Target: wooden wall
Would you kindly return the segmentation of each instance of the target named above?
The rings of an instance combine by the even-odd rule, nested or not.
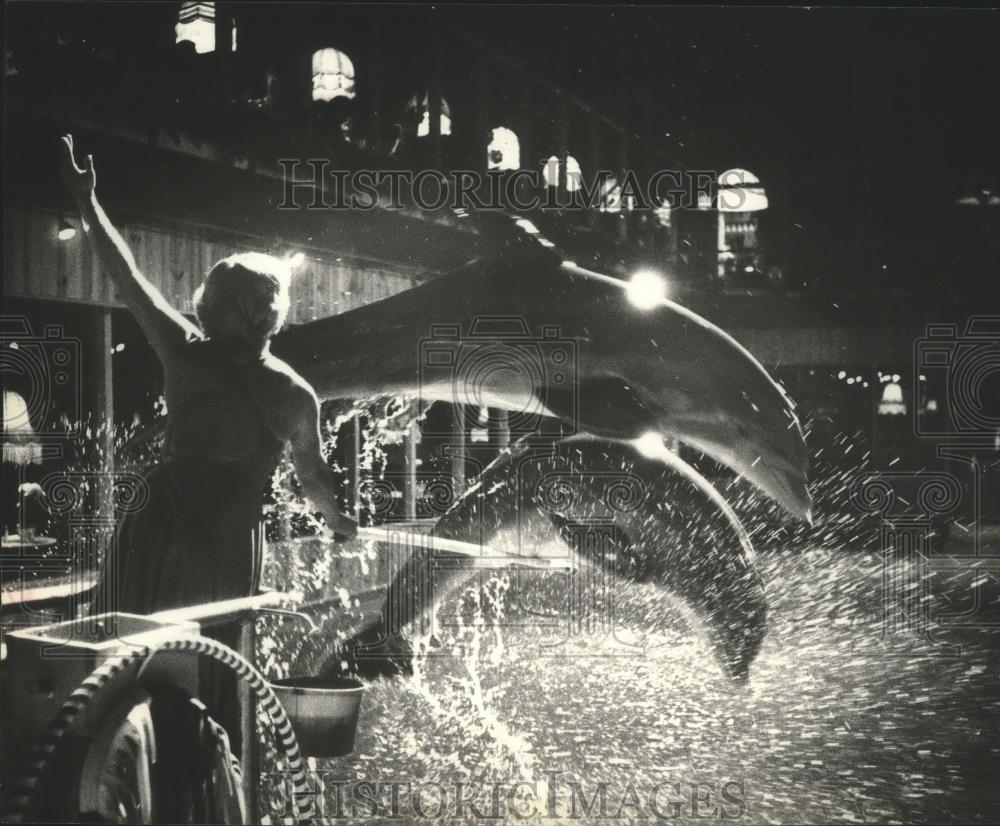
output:
[[[4,294],[12,296],[53,299],[107,306],[119,306],[108,279],[103,275],[82,231],[66,242],[57,238],[60,216],[57,212],[13,203],[6,208]],[[166,228],[137,223],[119,226],[144,273],[178,309],[186,313],[192,312],[191,296],[210,267],[221,258],[238,251],[270,251],[253,243],[249,237],[187,228]],[[300,323],[344,312],[416,286],[420,272],[335,256],[331,253],[303,250],[307,257],[292,279],[289,322]],[[66,216],[79,228],[79,220],[75,214]]]
[[[6,209],[5,268],[3,290],[6,295],[81,302],[103,306],[117,306],[109,281],[102,275],[83,232],[67,242],[57,240],[60,215],[55,211],[11,203]],[[899,326],[829,327],[807,326],[796,329],[748,328],[730,330],[766,367],[909,362],[920,331]],[[384,298],[415,286],[425,275],[416,269],[382,265],[353,258],[338,259],[334,253],[303,250],[308,257],[292,281],[289,322],[299,323],[334,315]],[[256,250],[267,251],[247,236],[202,230],[135,223],[121,227],[144,272],[180,310],[191,313],[191,296],[212,264],[233,252]],[[73,214],[69,219],[79,227],[79,219]]]

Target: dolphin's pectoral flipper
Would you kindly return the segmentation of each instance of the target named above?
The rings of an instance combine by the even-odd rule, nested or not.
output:
[[[444,538],[489,544],[502,529],[523,524],[528,513],[546,516],[560,537],[587,562],[588,548],[599,547],[613,555],[612,573],[624,580],[654,583],[674,594],[698,617],[725,672],[733,678],[744,679],[764,637],[766,604],[762,583],[754,565],[752,549],[735,515],[705,480],[679,459],[669,466],[642,457],[629,444],[595,441],[569,442],[541,449],[521,444],[494,461],[438,522],[433,533]],[[396,639],[403,627],[429,614],[436,602],[469,580],[475,569],[458,565],[445,571],[435,565],[432,579],[426,554],[416,552],[390,586],[383,611],[389,638]],[[587,541],[600,531],[600,542]]]

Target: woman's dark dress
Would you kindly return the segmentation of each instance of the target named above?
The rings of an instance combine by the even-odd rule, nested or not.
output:
[[[125,517],[118,528],[116,545],[104,566],[94,605],[96,611],[118,611],[140,614],[252,595],[259,587],[263,542],[261,514],[263,495],[285,444],[268,430],[247,382],[264,369],[261,360],[238,365],[228,361],[210,341],[190,345],[207,386],[169,412],[161,462],[146,474],[148,501],[143,507]],[[216,674],[205,688],[211,696],[203,697],[210,709],[232,705],[231,681]],[[236,742],[240,735],[225,714],[216,714]],[[231,645],[236,641],[227,634],[211,634]]]

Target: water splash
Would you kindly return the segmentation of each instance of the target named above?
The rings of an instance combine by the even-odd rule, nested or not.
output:
[[[1000,817],[1000,797],[995,784],[1000,758],[995,732],[1000,729],[1000,646],[987,612],[1000,610],[997,576],[987,568],[949,573],[917,569],[903,559],[892,563],[900,581],[957,611],[977,592],[980,618],[951,625],[939,617],[925,625],[885,628],[885,559],[872,545],[873,533],[847,501],[852,483],[871,460],[859,434],[838,434],[816,452],[816,527],[781,527],[768,504],[735,479],[724,486],[754,536],[771,603],[770,629],[748,690],[738,691],[721,678],[711,654],[654,586],[623,586],[615,593],[620,623],[641,635],[642,649],[624,657],[613,636],[560,639],[538,617],[565,604],[570,581],[536,573],[535,580],[493,578],[445,604],[433,639],[419,639],[413,680],[375,683],[367,691],[356,754],[321,768],[334,780],[391,779],[485,782],[531,781],[541,801],[558,784],[560,812],[566,814],[568,782],[592,791],[595,782],[607,782],[611,795],[633,784],[741,781],[751,822],[991,822]],[[93,421],[82,424],[66,470],[94,471],[111,466],[139,471],[155,458],[155,443],[134,444],[138,425],[113,429]],[[275,674],[310,665],[301,629],[284,620],[261,620],[261,661]],[[332,557],[325,551],[275,563],[289,583],[317,586],[331,578]],[[310,517],[297,512],[296,484],[287,465],[276,474],[275,500],[282,520],[304,519],[303,532],[317,529]],[[385,448],[367,447],[368,470],[376,476],[385,469]],[[276,787],[261,790],[278,812],[284,804]],[[93,501],[93,481],[82,479],[84,500]],[[273,756],[264,760],[268,771],[281,771]],[[694,820],[687,802],[678,822]],[[388,419],[376,410],[370,421]]]

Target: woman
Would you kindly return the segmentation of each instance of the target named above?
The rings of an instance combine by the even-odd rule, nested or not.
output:
[[[235,255],[216,263],[193,298],[200,330],[167,302],[159,291],[141,274],[128,247],[97,201],[92,157],[82,169],[75,163],[72,136],[64,136],[60,172],[79,208],[86,229],[101,264],[152,345],[164,368],[164,393],[169,413],[164,439],[163,461],[147,474],[148,503],[120,524],[116,549],[103,568],[95,610],[145,613],[188,605],[252,595],[259,585],[262,544],[261,510],[263,494],[286,443],[291,443],[296,471],[305,493],[336,534],[354,536],[356,524],[336,509],[336,479],[321,453],[318,399],[308,383],[269,352],[270,337],[282,326],[288,307],[289,269],[275,257],[253,253]]]

